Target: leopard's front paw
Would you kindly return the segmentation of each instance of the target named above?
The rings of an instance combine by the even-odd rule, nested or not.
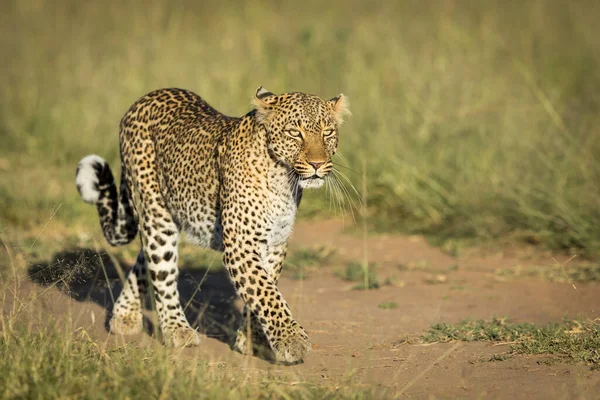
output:
[[[242,354],[247,355],[252,355],[253,353],[251,343],[248,339],[246,331],[241,327],[237,332],[236,339],[232,347],[236,351]]]
[[[110,333],[114,334],[125,335],[131,335],[136,334],[142,332],[143,328],[143,320],[142,313],[139,311],[135,312],[123,313],[118,313],[114,314],[110,320],[109,325],[109,329]]]
[[[312,351],[312,346],[307,334],[303,328],[299,324],[295,323],[293,326],[283,332],[279,338],[275,338],[274,345],[275,360],[280,363],[285,364],[296,364],[302,362],[307,355]]]
[[[196,346],[200,344],[200,334],[194,329],[188,326],[182,326],[174,329],[168,332],[163,333],[165,340],[166,344],[178,348],[183,347],[187,347]]]
[[[237,332],[236,339],[232,347],[234,350],[246,355],[257,355],[266,358],[273,358],[268,356],[272,349],[264,333],[256,331],[256,329],[249,332],[246,326],[242,325]]]

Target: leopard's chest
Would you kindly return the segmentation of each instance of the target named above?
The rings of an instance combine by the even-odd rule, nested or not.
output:
[[[286,243],[292,231],[296,216],[297,210],[297,200],[290,184],[287,179],[287,175],[284,174],[279,180],[277,176],[271,179],[269,191],[269,195],[267,225],[267,241],[269,246],[275,246]]]
[[[269,246],[275,246],[286,243],[292,231],[295,220],[297,209],[295,202],[291,201],[275,201],[270,204],[271,206],[269,211],[268,226],[267,228],[268,232],[268,237],[267,239]]]

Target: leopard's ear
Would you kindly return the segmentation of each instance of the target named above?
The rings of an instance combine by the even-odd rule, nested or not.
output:
[[[351,115],[348,98],[345,95],[341,94],[327,101],[327,103],[331,106],[335,116],[338,125],[340,125],[344,122],[344,118]]]
[[[256,110],[256,115],[259,121],[263,121],[267,119],[267,117],[278,105],[280,100],[278,96],[267,90],[263,86],[259,86],[252,101],[252,103]]]

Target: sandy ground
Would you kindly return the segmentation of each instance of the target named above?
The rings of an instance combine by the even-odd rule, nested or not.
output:
[[[416,338],[432,324],[440,322],[456,323],[466,318],[490,319],[495,316],[505,316],[516,322],[560,322],[564,316],[597,318],[600,307],[599,284],[550,283],[537,279],[504,279],[494,273],[498,269],[527,264],[557,268],[552,255],[524,248],[510,249],[495,252],[471,250],[458,257],[449,256],[417,236],[371,236],[365,241],[358,235],[348,233],[343,222],[319,222],[298,223],[291,242],[292,249],[325,245],[335,249],[338,259],[335,264],[310,270],[307,280],[294,280],[284,271],[280,286],[298,320],[307,330],[313,343],[313,351],[303,364],[286,367],[273,364],[255,357],[245,357],[230,350],[231,331],[239,319],[240,304],[222,269],[214,272],[192,269],[182,271],[180,286],[183,300],[188,304],[188,317],[206,336],[201,346],[182,350],[181,357],[197,357],[221,363],[224,368],[239,369],[249,376],[283,376],[297,382],[307,381],[332,386],[348,385],[380,387],[389,397],[410,398],[511,398],[543,399],[600,398],[600,373],[586,366],[547,361],[545,356],[516,356],[504,361],[488,362],[491,355],[506,352],[510,346],[480,342],[470,343],[422,344],[406,338]],[[72,284],[68,292],[37,279],[21,281],[19,295],[35,294],[30,307],[53,319],[71,318],[76,326],[87,330],[93,339],[107,343],[134,342],[144,345],[158,345],[158,341],[146,333],[126,338],[109,335],[106,330],[106,315],[112,304],[111,289],[117,295],[120,285],[117,271],[109,269],[109,284],[101,274]],[[354,283],[345,281],[336,276],[344,260],[362,260],[366,249],[369,260],[377,264],[377,273],[380,283],[390,277],[392,284],[371,291],[353,290]],[[398,303],[396,309],[382,309],[378,305],[389,302]],[[5,310],[11,306],[12,301],[5,301]],[[204,279],[199,291],[196,284]]]

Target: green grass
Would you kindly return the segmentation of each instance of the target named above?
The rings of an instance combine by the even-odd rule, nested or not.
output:
[[[102,155],[117,169],[119,156],[117,128],[120,118],[135,99],[156,87],[175,86],[193,89],[225,114],[240,115],[249,110],[249,99],[260,84],[276,92],[300,90],[330,97],[342,92],[349,96],[354,114],[341,131],[340,170],[360,188],[364,160],[367,166],[368,220],[377,229],[424,233],[451,243],[448,247],[457,251],[463,244],[509,236],[556,248],[577,248],[592,256],[600,250],[600,158],[600,101],[596,88],[600,86],[600,40],[595,27],[600,14],[600,4],[592,0],[553,3],[542,1],[494,0],[483,2],[447,1],[362,2],[358,0],[302,3],[261,0],[247,4],[231,0],[215,3],[176,0],[168,3],[132,1],[100,3],[71,0],[9,1],[0,4],[0,75],[2,90],[0,94],[0,232],[38,232],[53,214],[58,226],[79,231],[98,229],[95,212],[79,200],[73,180],[77,160],[92,152]],[[309,193],[301,209],[304,215],[330,215],[339,207],[322,192]]]
[[[398,304],[395,302],[385,302],[378,305],[378,308],[383,309],[396,309],[398,308]]]
[[[213,363],[190,356],[181,356],[177,351],[164,348],[144,348],[129,344],[119,347],[109,347],[91,341],[84,330],[73,333],[68,329],[52,327],[32,330],[22,325],[3,324],[0,339],[0,398],[6,399],[29,398],[60,399],[70,398],[87,399],[145,399],[149,398],[206,399],[374,399],[381,395],[373,391],[357,389],[351,390],[333,388],[288,380],[275,376],[265,376],[259,380],[247,380],[245,371],[241,369],[234,370],[225,363]]]
[[[574,362],[583,362],[595,368],[600,367],[600,321],[596,320],[576,321],[566,321],[560,324],[537,325],[528,323],[510,323],[503,319],[496,319],[489,321],[463,321],[457,324],[440,323],[432,326],[421,338],[424,343],[460,341],[472,342],[477,341],[505,342],[510,344],[512,354],[551,355]],[[492,357],[496,362],[504,357]]]

